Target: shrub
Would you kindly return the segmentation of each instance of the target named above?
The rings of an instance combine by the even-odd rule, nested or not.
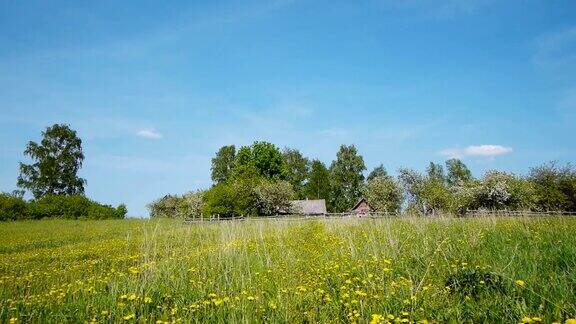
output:
[[[22,219],[27,216],[26,206],[26,202],[20,197],[4,193],[0,193],[0,221]]]
[[[125,217],[127,211],[125,206],[121,205],[116,208],[95,202],[82,195],[48,195],[36,200],[31,201],[28,205],[28,218],[34,219],[51,218],[82,219],[120,219]]]
[[[399,212],[402,201],[402,192],[398,183],[390,176],[377,176],[368,181],[364,191],[365,196],[369,204],[379,212],[389,212],[394,213]]]
[[[203,201],[204,191],[197,191],[195,192],[189,192],[181,196],[171,195],[167,195],[151,203],[147,206],[150,212],[150,217],[155,218],[185,218],[200,217]]]
[[[295,199],[296,195],[290,183],[286,181],[278,181],[276,182],[265,182],[257,186],[254,190],[254,192],[257,197],[259,214],[264,215],[274,215],[283,212],[291,212],[292,205],[290,201]]]

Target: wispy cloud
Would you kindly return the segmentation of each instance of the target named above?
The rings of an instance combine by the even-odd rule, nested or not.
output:
[[[136,135],[147,139],[159,139],[163,137],[163,135],[154,129],[142,129],[138,131],[137,131]]]
[[[500,145],[473,145],[465,148],[450,148],[440,151],[441,155],[451,158],[474,157],[487,157],[492,158],[499,155],[507,154],[513,152],[513,150],[511,147],[507,147]]]
[[[571,65],[576,63],[576,26],[572,26],[571,28],[565,29],[558,32],[540,37],[537,41],[537,49],[534,57],[534,61],[538,66],[546,68],[558,68]]]

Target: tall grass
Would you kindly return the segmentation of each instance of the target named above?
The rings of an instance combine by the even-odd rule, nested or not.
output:
[[[0,223],[0,322],[127,321],[154,322],[371,322],[399,321],[476,322],[563,321],[576,316],[576,219],[567,217],[544,218],[420,219],[263,220],[240,222],[223,222],[185,225],[177,221],[116,220],[102,221],[77,221],[55,220]]]

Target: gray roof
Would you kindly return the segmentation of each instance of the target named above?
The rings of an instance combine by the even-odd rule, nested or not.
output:
[[[326,208],[326,204],[324,199],[319,200],[297,200],[291,201],[292,207],[294,213],[305,214],[309,215],[314,214],[327,214]]]

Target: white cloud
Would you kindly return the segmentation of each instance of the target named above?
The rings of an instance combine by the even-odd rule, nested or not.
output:
[[[507,147],[499,145],[473,145],[465,148],[449,148],[441,151],[440,154],[450,158],[460,158],[470,156],[475,157],[473,156],[490,157],[494,157],[500,155],[511,153],[514,150],[510,147]]]
[[[140,129],[136,134],[137,136],[142,137],[148,139],[159,139],[163,137],[163,135],[154,129]]]

